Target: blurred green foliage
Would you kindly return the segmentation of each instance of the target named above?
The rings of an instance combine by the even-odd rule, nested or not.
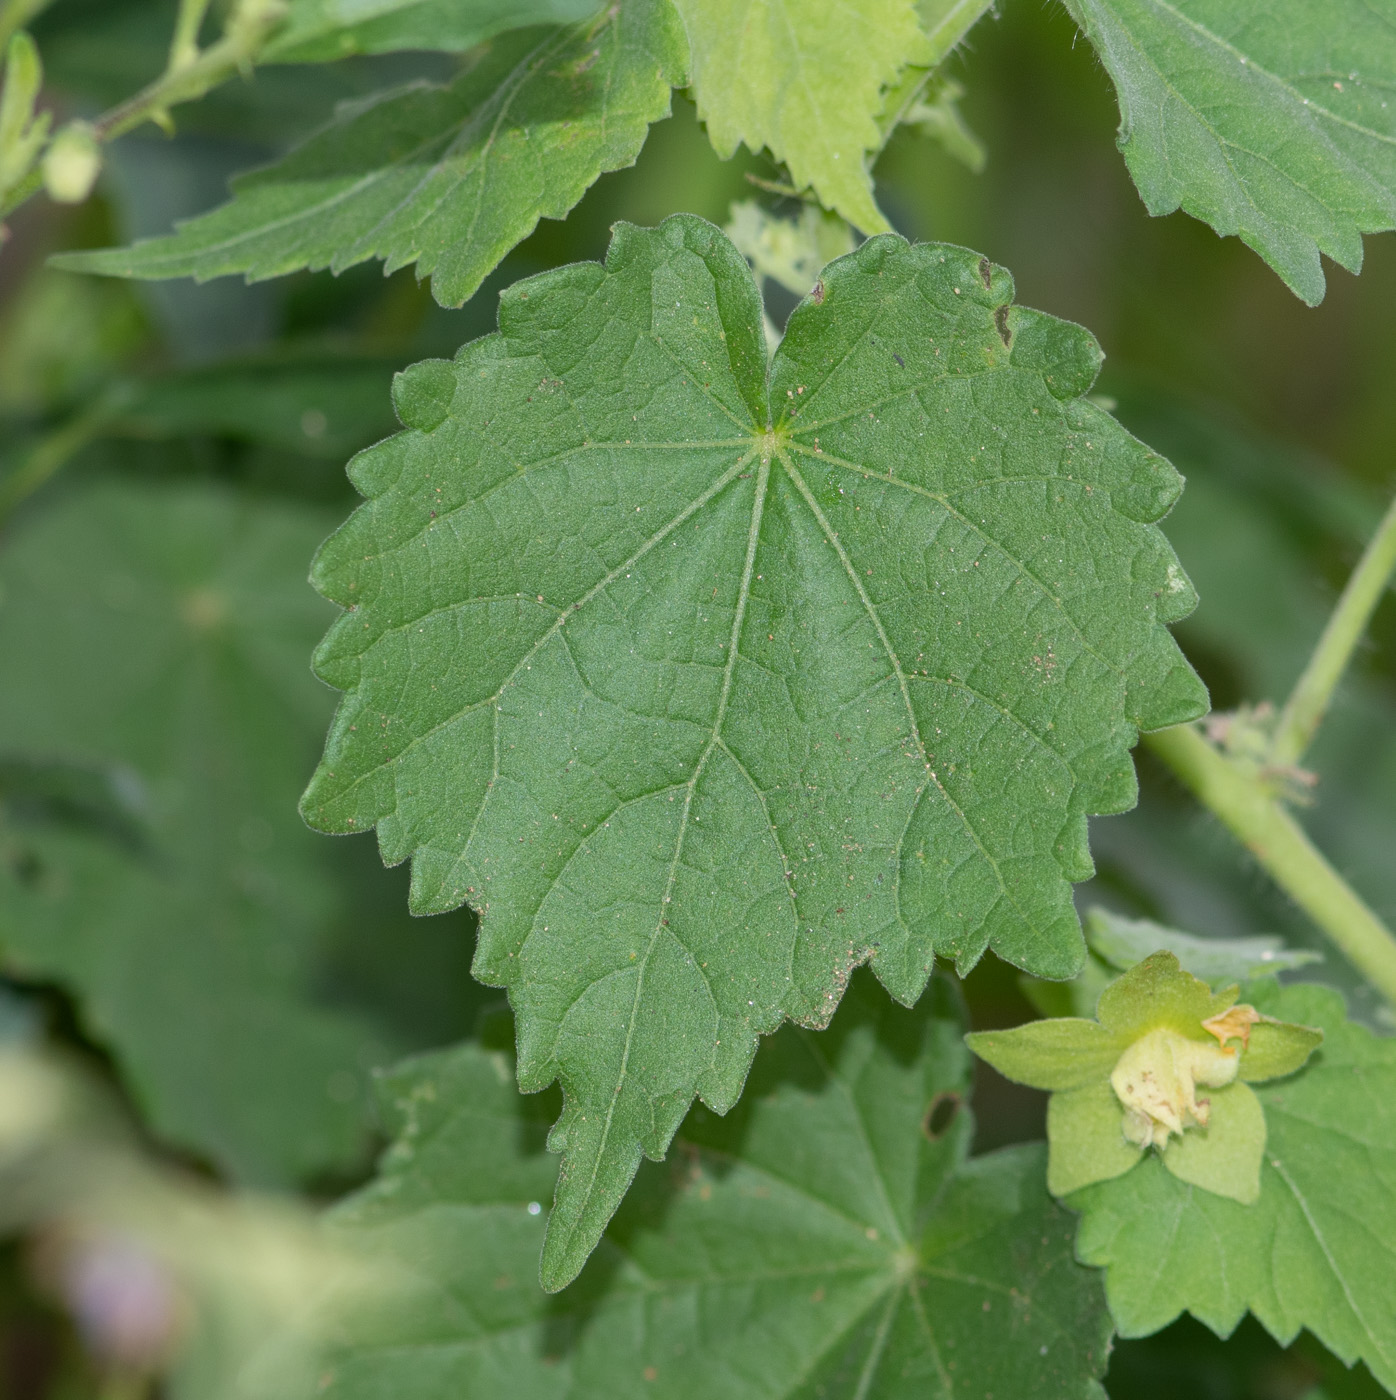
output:
[[[950,65],[963,119],[988,154],[978,174],[917,128],[899,130],[876,169],[878,202],[905,235],[968,244],[1013,270],[1021,302],[1089,326],[1108,354],[1099,386],[1128,427],[1175,461],[1189,484],[1166,529],[1203,601],[1178,634],[1220,708],[1283,697],[1391,488],[1396,450],[1396,237],[1369,238],[1361,279],[1330,266],[1326,301],[1305,308],[1251,251],[1183,215],[1149,219],[1115,146],[1116,106],[1107,76],[1062,9],[1017,1],[979,25]],[[88,512],[92,539],[62,561],[83,592],[119,591],[101,544],[103,502],[249,501],[305,525],[277,535],[278,606],[288,619],[318,608],[303,579],[314,539],[354,498],[341,470],[346,456],[391,431],[390,371],[493,329],[496,292],[522,275],[603,252],[615,219],[650,225],[681,209],[720,222],[777,168],[745,153],[719,162],[686,99],[653,131],[636,167],[603,177],[565,223],[543,222],[460,311],[442,310],[406,270],[385,279],[375,265],[245,287],[236,280],[132,286],[46,270],[46,255],[154,233],[219,201],[226,175],[273,158],[330,116],[335,103],[396,82],[454,72],[451,56],[396,53],[331,65],[269,67],[179,112],[174,141],[147,127],[113,147],[98,202],[71,211],[34,201],[13,218],[0,255],[0,493],[33,466],[47,443],[81,419],[78,451],[4,523],[0,576],[18,549],[62,551],[53,523]],[[158,1106],[135,1050],[157,1003],[134,990],[126,1020],[96,1008],[88,972],[53,951],[83,931],[78,912],[39,950],[4,925],[14,906],[0,899],[0,958],[11,984],[114,1092],[137,1104],[154,1149],[208,1174],[274,1181],[320,1195],[362,1179],[376,1128],[358,1081],[406,1049],[442,1046],[467,1033],[487,992],[468,981],[472,933],[467,916],[408,922],[402,878],[382,870],[369,837],[334,843],[292,836],[294,879],[329,880],[337,893],[293,902],[259,972],[312,1021],[354,1028],[315,1105],[337,1125],[289,1151],[285,1123],[303,1129],[289,1080],[266,1055],[247,1092],[257,1102],[234,1149]],[[81,673],[30,675],[36,656],[21,649],[2,654],[12,675],[0,745],[0,884],[24,894],[41,875],[120,865],[119,885],[162,881],[160,856],[209,834],[197,816],[147,823],[132,795],[190,774],[164,769],[97,722],[66,748],[47,726],[60,705],[87,705]],[[1099,875],[1078,898],[1203,934],[1280,933],[1297,946],[1318,946],[1313,930],[1159,768],[1141,757],[1142,801],[1135,813],[1092,823]],[[1382,916],[1396,913],[1396,610],[1389,599],[1309,761],[1319,776],[1305,824]],[[1106,1385],[1114,1399],[1278,1400],[1378,1395],[1362,1371],[1348,1373],[1306,1337],[1282,1351],[1249,1321],[1225,1344],[1186,1320],[1145,1341],[1117,1343]],[[57,0],[35,24],[53,101],[65,115],[93,115],[162,69],[174,9],[162,0]],[[31,1250],[0,1254],[0,1398],[91,1400],[108,1382],[39,1285]],[[307,674],[316,623],[270,655],[230,661],[242,681],[299,693],[309,720],[270,713],[256,722],[303,766],[254,796],[238,828],[252,844],[287,818],[332,700]],[[198,1108],[213,1101],[199,1066],[238,1064],[236,1040],[257,1030],[207,1013],[228,990],[225,972],[155,954],[193,1029],[179,1094]],[[208,871],[160,935],[198,946],[215,914],[236,930],[250,900],[237,842],[206,842]],[[1041,1136],[1042,1100],[977,1068],[978,1148]],[[965,984],[976,1025],[1002,1027],[1031,1015],[1014,970],[988,960]],[[43,583],[0,596],[0,616],[26,596],[28,645],[60,646],[73,602],[60,588]],[[1321,971],[1347,991],[1356,1017],[1376,1019],[1377,1002],[1331,951]],[[217,723],[189,742],[213,767],[238,763],[239,744]],[[141,665],[192,663],[113,633]],[[794,302],[769,289],[777,322]],[[137,907],[129,937],[152,934]],[[125,530],[115,504],[106,528]]]

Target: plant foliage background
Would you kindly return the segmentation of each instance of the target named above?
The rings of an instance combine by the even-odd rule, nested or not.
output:
[[[463,76],[459,54],[490,34],[488,23],[424,53],[378,29],[327,40],[326,7],[300,3],[272,63],[177,110],[173,140],[148,124],[109,147],[96,198],[75,208],[34,200],[12,216],[0,257],[0,493],[60,434],[73,435],[61,472],[7,516],[0,544],[0,960],[6,1045],[51,1044],[120,1106],[65,1107],[69,1146],[15,1189],[17,1222],[49,1180],[123,1180],[92,1124],[114,1114],[149,1155],[217,1188],[169,1223],[172,1255],[194,1248],[214,1294],[262,1271],[291,1297],[317,1268],[319,1243],[293,1248],[256,1211],[213,1229],[242,1200],[329,1204],[336,1240],[381,1242],[407,1276],[392,1311],[344,1312],[351,1341],[421,1357],[407,1379],[365,1355],[308,1382],[284,1356],[249,1374],[226,1362],[258,1328],[232,1306],[222,1335],[199,1333],[164,1384],[176,1396],[289,1394],[541,1395],[683,1394],[658,1358],[759,1318],[783,1350],[742,1353],[721,1394],[957,1395],[950,1371],[924,1375],[917,1309],[941,1321],[940,1358],[991,1353],[1002,1302],[1022,1349],[966,1382],[972,1394],[1267,1397],[1381,1395],[1363,1366],[1349,1372],[1309,1331],[1283,1349],[1248,1317],[1225,1343],[1190,1318],[1110,1349],[1102,1288],[1145,1329],[1176,1313],[1117,1266],[1108,1182],[1082,1248],[1110,1281],[1070,1263],[1074,1220],[1042,1187],[1043,1098],[968,1060],[960,1030],[1014,1025],[1034,1014],[1015,967],[989,952],[959,984],[941,973],[913,1013],[860,972],[827,1033],[786,1026],[759,1051],[745,1097],[727,1118],[689,1107],[695,1076],[652,1090],[665,1165],[646,1164],[581,1282],[549,1302],[532,1281],[558,1160],[541,1149],[561,1103],[515,1093],[503,996],[469,978],[476,928],[468,910],[409,918],[407,869],[384,870],[373,837],[312,834],[294,811],[336,707],[308,660],[338,611],[304,583],[315,549],[359,501],[343,463],[400,426],[435,429],[431,370],[391,400],[392,374],[495,331],[503,288],[606,252],[618,220],[649,229],[676,212],[727,224],[732,205],[792,176],[865,230],[972,247],[1012,274],[1016,303],[1089,328],[1107,357],[1079,412],[1114,416],[1187,478],[1164,531],[1202,605],[1173,630],[1219,710],[1286,693],[1386,501],[1396,429],[1396,246],[1393,223],[1389,148],[1351,139],[1337,173],[1294,138],[1282,150],[1314,192],[1301,234],[1249,223],[1227,178],[1191,203],[1169,188],[1139,117],[1121,160],[1114,76],[1149,111],[1149,75],[1132,70],[1123,36],[1159,23],[1154,6],[1073,4],[1104,65],[1064,8],[1006,0],[947,61],[964,124],[987,155],[978,171],[915,123],[897,128],[876,166],[873,193],[815,137],[831,111],[870,109],[849,156],[876,142],[875,96],[924,37],[876,24],[845,71],[815,75],[811,111],[770,112],[725,65],[723,5],[702,5],[689,92],[666,93],[680,71],[669,4],[636,4],[566,55],[552,29],[507,34]],[[1138,808],[1089,823],[1097,874],[1074,899],[1212,936],[1271,932],[1316,949],[1321,938],[1142,749]],[[1307,764],[1323,776],[1305,826],[1380,913],[1396,913],[1396,612],[1388,600]],[[0,1258],[0,1396],[110,1396],[112,1342],[75,1300],[103,1265],[76,1212],[60,1230],[17,1235]],[[95,116],[163,69],[175,7],[150,0],[58,0],[34,20],[50,102],[65,115]],[[470,128],[504,72],[545,121],[568,96],[556,74],[609,64],[608,100],[554,148],[487,150]],[[378,155],[360,133],[452,151],[448,176],[404,214],[402,178],[354,184]],[[1166,117],[1205,163],[1246,136],[1203,122],[1211,52]],[[1315,1309],[1263,1298],[1264,1286],[1209,1301],[1206,1320],[1226,1331],[1249,1305],[1280,1332],[1311,1325]],[[1377,996],[1327,948],[1321,976],[1344,991],[1353,1019],[1388,1031]],[[316,568],[320,588],[347,603],[359,539],[343,532]],[[229,175],[259,167],[230,208],[143,250],[47,260],[154,238],[221,203]],[[129,281],[86,276],[78,267],[212,276],[234,268],[277,280]],[[1392,1069],[1325,1003],[1344,1046],[1386,1084]],[[254,227],[292,210],[305,226],[290,252]],[[1018,1210],[1042,1222],[1029,1258],[998,1223]],[[625,1175],[560,1275],[572,1276],[624,1193]],[[1332,61],[1396,66],[1378,33]],[[1324,1337],[1345,1358],[1364,1353],[1360,1317]],[[761,350],[755,301],[720,327]],[[1369,121],[1337,77],[1322,95],[1345,121]],[[926,949],[882,979],[913,1000]],[[767,311],[781,325],[798,298],[767,278]],[[470,1092],[477,1121],[432,1101],[448,1085]],[[877,1095],[889,1121],[857,1130],[859,1094]],[[806,1374],[800,1361],[832,1326],[843,1341]],[[765,1034],[793,1007],[775,997],[750,1020]],[[1228,234],[1242,223],[1306,306],[1256,254]],[[532,6],[543,25],[586,10],[557,0]],[[242,1242],[223,1269],[201,1231]],[[534,172],[500,193],[492,160]],[[480,1300],[466,1325],[445,1302],[454,1289]],[[513,292],[502,327],[534,335]],[[119,1208],[144,1229],[142,1185]],[[427,889],[419,867],[416,909],[448,908]],[[986,287],[982,343],[1000,348]],[[905,1263],[910,1238],[923,1238],[924,1274]],[[148,1315],[175,1316],[156,1280]],[[766,63],[802,61],[772,37]],[[780,143],[786,169],[747,147]],[[331,647],[320,675],[345,682]],[[1275,24],[1317,22],[1297,5]],[[450,1355],[473,1326],[484,1343]]]

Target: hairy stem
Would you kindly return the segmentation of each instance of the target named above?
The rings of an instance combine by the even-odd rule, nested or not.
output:
[[[1276,725],[1271,752],[1272,763],[1280,767],[1297,765],[1311,743],[1336,688],[1368,626],[1372,614],[1396,571],[1396,499],[1391,505],[1350,578],[1305,669],[1284,706]]]
[[[1388,1002],[1396,1007],[1396,937],[1322,855],[1258,773],[1252,773],[1211,745],[1193,725],[1182,725],[1144,736],[1144,741],[1252,853],[1275,882],[1309,915]]]
[[[236,73],[245,71],[284,15],[284,8],[272,0],[242,0],[230,19],[221,39],[200,53],[191,41],[177,54],[190,23],[200,23],[207,5],[186,1],[181,7],[169,65],[164,73],[144,89],[98,118],[93,124],[93,133],[98,141],[109,141],[151,119],[161,124],[170,106],[201,97]]]

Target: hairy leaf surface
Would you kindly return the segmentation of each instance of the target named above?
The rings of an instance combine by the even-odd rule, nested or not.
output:
[[[1340,995],[1325,987],[1295,986],[1278,992],[1271,983],[1246,990],[1259,1011],[1324,1028],[1325,1040],[1306,1068],[1294,1076],[1255,1086],[1268,1127],[1259,1201],[1249,1207],[1182,1183],[1151,1157],[1125,1176],[1088,1188],[1070,1200],[1083,1214],[1077,1252],[1085,1262],[1104,1267],[1112,1313],[1124,1336],[1149,1335],[1186,1310],[1225,1337],[1248,1309],[1285,1345],[1305,1327],[1349,1364],[1360,1357],[1389,1390],[1396,1387],[1396,1098],[1396,1044],[1346,1020]]]
[[[353,54],[377,53],[409,49],[464,52],[503,32],[528,26],[575,21],[593,14],[601,7],[596,0],[292,0],[286,20],[260,56],[260,62],[311,62],[336,60]]]
[[[606,266],[582,263],[518,284],[501,298],[501,332],[401,375],[395,397],[408,431],[354,459],[350,475],[369,500],[322,550],[312,578],[345,612],[316,656],[319,674],[347,693],[302,811],[332,832],[377,828],[387,862],[413,857],[413,908],[426,913],[469,901],[483,913],[476,975],[509,988],[518,1019],[520,1084],[532,1091],[561,1076],[568,1102],[552,1143],[566,1154],[543,1272],[552,1287],[576,1274],[645,1154],[661,1157],[695,1093],[721,1112],[735,1103],[758,1038],[788,1018],[825,1024],[854,966],[868,960],[895,997],[914,1002],[939,950],[969,968],[987,948],[1047,977],[1070,977],[1083,955],[1069,884],[1090,874],[1085,813],[1127,808],[1136,793],[1128,751],[1138,732],[1196,714],[1206,697],[1162,624],[1189,610],[1194,594],[1153,522],[1177,495],[1177,473],[1085,400],[1100,353],[1083,329],[1013,306],[1009,274],[966,250],[879,237],[833,265],[793,317],[767,378],[760,306],[748,266],[718,229],[683,215],[652,231],[619,224]]]
[[[1146,206],[1156,216],[1181,208],[1225,235],[1237,235],[1266,259],[1296,294],[1312,305],[1322,300],[1325,288],[1321,252],[1355,273],[1362,266],[1362,234],[1396,228],[1396,13],[1389,0],[1333,0],[1321,5],[1295,0],[1067,0],[1068,7],[1096,48],[1115,83],[1121,112],[1120,145]]]
[[[675,0],[689,34],[692,78],[699,114],[719,155],[727,159],[743,143],[757,153],[764,147],[786,164],[797,187],[812,187],[821,203],[841,214],[867,233],[883,232],[890,227],[873,198],[867,155],[882,141],[878,124],[884,93],[908,63],[929,62],[931,51],[912,0],[801,0]]]
[[[296,789],[326,718],[329,697],[307,672],[304,658],[328,611],[304,583],[304,566],[327,523],[321,511],[272,502],[240,501],[211,486],[159,487],[107,484],[79,489],[13,531],[0,558],[0,735],[0,960],[7,975],[59,983],[76,994],[86,1026],[113,1053],[157,1132],[245,1180],[278,1184],[353,1165],[364,1148],[364,1072],[371,1065],[464,1029],[444,978],[464,992],[466,928],[394,921],[394,892],[371,855],[315,838],[295,816]],[[400,987],[416,1009],[407,1029],[380,1010]],[[360,930],[372,935],[382,952],[364,948]],[[355,995],[371,978],[375,998]]]
[[[367,1252],[377,1277],[399,1285],[389,1303],[348,1319],[346,1347],[325,1369],[327,1398],[349,1400],[378,1396],[598,1400],[650,1393],[692,1400],[771,1400],[796,1394],[866,1400],[931,1400],[986,1393],[1023,1400],[1097,1397],[1111,1330],[1097,1276],[1071,1259],[1069,1216],[1045,1195],[1041,1150],[1018,1148],[966,1163],[970,1115],[959,1106],[970,1079],[949,989],[939,983],[917,1012],[901,1010],[863,979],[827,1034],[787,1029],[762,1048],[746,1101],[725,1120],[695,1108],[669,1167],[647,1166],[585,1274],[562,1297],[549,1300],[533,1279],[543,1220],[533,1214],[551,1189],[552,1163],[542,1150],[546,1121],[514,1095],[507,1059],[472,1046],[407,1064],[385,1083],[385,1108],[398,1136],[375,1183],[336,1211],[339,1240]]]
[[[461,305],[504,256],[544,218],[562,219],[601,173],[633,163],[651,123],[669,114],[671,86],[683,80],[685,41],[669,0],[633,0],[579,26],[522,29],[500,37],[479,64],[445,87],[421,83],[342,107],[333,122],[278,164],[235,181],[232,201],[179,227],[175,233],[120,249],[63,255],[54,262],[78,271],[151,279],[192,276],[200,280],[239,272],[252,282],[304,268],[340,270],[371,258],[382,258],[388,272],[413,263],[443,305]]]

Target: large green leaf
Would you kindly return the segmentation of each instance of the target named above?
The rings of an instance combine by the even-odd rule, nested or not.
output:
[[[883,140],[877,121],[886,92],[907,65],[928,62],[932,55],[913,0],[864,0],[856,5],[818,0],[675,0],[689,34],[693,88],[700,113],[719,156],[729,157],[742,142],[757,153],[764,147],[786,164],[797,187],[812,187],[822,203],[868,233],[890,228],[874,199],[867,157]]]
[[[214,486],[85,486],[17,527],[0,552],[0,743],[0,958],[6,973],[68,987],[87,1029],[114,1054],[157,1132],[247,1180],[280,1183],[356,1163],[364,1147],[364,1074],[370,1065],[462,1030],[459,1002],[468,994],[460,923],[404,929],[384,908],[394,893],[370,852],[325,842],[306,831],[295,812],[296,788],[312,757],[331,699],[309,674],[304,659],[329,610],[304,583],[305,564],[327,525],[322,512],[283,503],[240,501]],[[427,986],[416,1026],[395,1014],[399,985]],[[366,937],[382,940],[392,973],[381,972]],[[453,975],[456,989],[434,987],[430,979]]]
[[[1111,1330],[1097,1276],[1071,1259],[1069,1215],[1052,1204],[1043,1187],[1041,1150],[1022,1147],[966,1163],[968,1069],[949,988],[940,983],[915,1013],[894,1006],[862,979],[828,1033],[784,1029],[756,1059],[749,1096],[726,1120],[695,1108],[671,1167],[647,1167],[583,1278],[559,1298],[548,1299],[533,1279],[553,1167],[543,1148],[547,1119],[513,1092],[507,1058],[470,1046],[410,1063],[385,1082],[385,1107],[398,1135],[376,1182],[335,1212],[337,1241],[365,1251],[392,1299],[345,1318],[346,1345],[323,1369],[326,1400],[545,1397],[597,1400],[652,1393],[684,1400],[768,1400],[795,1395],[885,1400],[991,1394],[1021,1400],[1097,1397]]]
[[[1332,0],[1316,5],[1310,0],[1067,0],[1068,8],[1094,44],[1115,83],[1121,111],[1120,144],[1148,210],[1158,216],[1181,207],[1225,235],[1237,235],[1264,257],[1297,294],[1312,305],[1325,293],[1321,252],[1355,273],[1362,266],[1362,234],[1396,228],[1396,102],[1390,101],[1396,65],[1396,13],[1389,0]]]
[[[424,913],[470,901],[484,914],[476,975],[512,991],[525,1090],[562,1078],[568,1103],[552,1144],[566,1154],[543,1275],[554,1288],[576,1274],[645,1154],[661,1157],[695,1093],[721,1112],[735,1103],[758,1038],[789,1018],[825,1024],[854,966],[868,960],[895,997],[914,1002],[939,950],[969,968],[988,948],[1046,977],[1072,976],[1083,955],[1069,884],[1090,874],[1085,814],[1127,808],[1136,793],[1128,751],[1138,732],[1196,714],[1206,697],[1162,624],[1190,609],[1194,594],[1156,527],[1180,487],[1175,472],[1084,399],[1101,356],[1082,329],[1012,305],[1010,275],[965,249],[879,237],[833,265],[793,317],[767,378],[760,305],[748,266],[717,228],[688,215],[650,231],[619,224],[606,266],[581,263],[516,285],[501,298],[501,332],[401,375],[395,397],[408,431],[354,459],[350,475],[369,500],[323,549],[312,577],[346,611],[316,656],[320,675],[347,693],[302,810],[332,832],[377,828],[386,861],[413,858],[413,907]]]
[[[633,0],[573,27],[520,30],[500,37],[481,61],[447,86],[420,83],[342,107],[332,123],[275,166],[236,181],[231,202],[181,226],[175,233],[130,247],[64,255],[54,261],[70,269],[137,278],[212,277],[238,272],[252,282],[303,268],[340,270],[371,258],[383,258],[389,271],[414,263],[443,305],[461,305],[501,259],[545,217],[562,219],[601,173],[633,163],[651,123],[668,114],[671,86],[683,80],[684,40],[669,0]]]
[[[600,7],[596,0],[291,0],[288,17],[259,57],[262,62],[310,62],[336,60],[352,54],[378,53],[404,49],[465,51],[504,31],[528,26],[574,21],[595,13]]]
[[[1287,1344],[1305,1327],[1349,1364],[1360,1357],[1388,1389],[1396,1389],[1396,1098],[1396,1044],[1346,1020],[1341,998],[1326,987],[1296,986],[1278,992],[1272,985],[1247,989],[1260,1011],[1324,1028],[1326,1038],[1307,1068],[1294,1076],[1254,1087],[1269,1126],[1258,1202],[1248,1207],[1181,1182],[1152,1157],[1128,1174],[1077,1193],[1070,1203],[1083,1212],[1077,1252],[1085,1262],[1105,1267],[1112,1314],[1124,1336],[1148,1335],[1186,1309],[1220,1334],[1228,1335],[1249,1308],[1279,1341]]]

